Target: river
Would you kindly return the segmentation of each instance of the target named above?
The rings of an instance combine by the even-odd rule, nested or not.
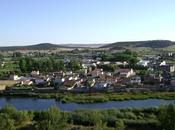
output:
[[[175,100],[171,100],[155,99],[137,100],[116,101],[112,101],[101,103],[87,103],[83,104],[73,103],[63,103],[59,102],[54,99],[42,99],[28,98],[24,98],[0,97],[0,107],[2,107],[7,104],[10,104],[17,108],[19,110],[43,110],[48,108],[52,106],[56,106],[60,108],[63,111],[72,111],[78,109],[103,109],[120,108],[118,109],[125,108],[143,108],[154,107],[162,105],[173,104],[175,103]]]

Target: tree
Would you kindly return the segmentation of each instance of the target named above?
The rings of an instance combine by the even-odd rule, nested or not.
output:
[[[21,57],[22,55],[22,53],[20,52],[14,52],[12,57]]]
[[[117,120],[115,123],[115,129],[118,130],[124,130],[125,128],[124,122],[121,120]]]
[[[30,115],[29,114],[27,111],[18,111],[15,116],[14,118],[15,120],[15,125],[21,126],[22,125],[26,124],[32,120],[32,116]]]
[[[21,60],[20,58],[19,65],[20,69],[22,72],[26,72],[27,70],[27,64],[25,59],[23,57]]]
[[[29,122],[31,121],[29,120],[32,120],[31,114],[30,116],[29,113],[26,111],[17,111],[16,108],[12,107],[14,106],[9,105],[5,105],[1,110],[0,112],[6,114],[7,114],[9,119],[13,120],[14,125],[16,126],[20,126],[25,124]]]
[[[138,60],[137,58],[133,57],[129,60],[129,65],[131,66],[135,66],[137,64]]]
[[[62,115],[60,111],[57,107],[52,107],[50,108],[46,111],[43,113],[42,112],[42,116],[40,120],[38,121],[37,126],[38,126],[37,129],[40,130],[60,130],[64,129],[64,128],[66,125],[67,119],[64,113]]]
[[[75,60],[71,60],[69,63],[68,67],[69,65],[69,67],[72,71],[76,71],[82,69],[82,66],[80,61]]]
[[[104,130],[106,127],[106,123],[103,123],[102,120],[99,120],[95,125],[94,130]]]
[[[158,117],[158,118],[160,122],[160,126],[162,130],[175,130],[175,106],[171,105],[166,106],[168,107],[164,107],[160,109],[160,113]]]
[[[65,71],[66,69],[64,65],[64,62],[61,60],[57,61],[54,61],[53,65],[54,71]]]
[[[94,81],[92,78],[90,78],[86,80],[85,84],[88,88],[89,89],[89,93],[91,93],[93,87],[95,82]]]
[[[137,52],[132,51],[129,49],[127,49],[122,53],[126,54],[134,56],[132,57],[137,57],[138,56]]]
[[[0,59],[2,60],[4,57],[4,55],[0,53]]]
[[[108,64],[106,65],[101,65],[100,68],[101,68],[105,71],[109,71],[114,72],[117,67],[115,64]]]
[[[44,68],[45,72],[48,72],[52,70],[52,65],[53,67],[52,61],[48,58],[49,59],[44,59],[43,66],[44,66],[43,70]]]
[[[0,130],[15,130],[16,129],[14,125],[14,120],[10,118],[7,114],[1,113],[0,114]]]
[[[7,114],[11,117],[10,118],[16,117],[14,116],[17,115],[17,111],[18,112],[15,107],[14,107],[11,105],[8,104],[3,107],[2,108],[0,112],[3,113]]]

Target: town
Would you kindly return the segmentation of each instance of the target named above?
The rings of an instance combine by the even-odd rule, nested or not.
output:
[[[137,52],[126,49],[118,51],[119,52],[100,49],[76,49],[78,48],[64,51],[50,51],[46,52],[28,51],[17,51],[6,53],[1,52],[1,70],[0,74],[1,86],[1,92],[4,93],[49,93],[66,92],[85,93],[108,92],[138,92],[161,91],[171,91],[175,90],[175,64],[174,60],[175,56],[175,53],[171,52],[162,52],[158,54],[140,54]],[[3,83],[7,81],[7,84]]]
[[[0,130],[175,130],[175,25],[174,27],[175,19],[174,15],[175,11],[175,1],[169,0],[83,0],[0,0],[0,102]]]

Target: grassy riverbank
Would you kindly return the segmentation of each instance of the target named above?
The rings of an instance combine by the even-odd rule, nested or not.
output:
[[[7,95],[1,94],[1,96],[13,96],[26,97],[43,98],[51,99],[51,98],[55,99],[64,103],[70,102],[83,103],[92,103],[101,102],[114,101],[131,100],[135,100],[152,99],[166,99],[168,100],[175,99],[175,92],[153,92],[135,93],[99,93],[82,94],[78,93],[70,93],[66,92],[68,93],[50,93],[46,94],[40,93],[34,93],[26,94],[28,93],[18,94],[5,94]]]
[[[46,110],[36,111],[17,111],[13,106],[6,105],[0,109],[0,130],[174,130],[174,126],[175,106],[171,105],[167,106],[163,106],[156,108],[134,109],[121,109],[95,110],[78,110],[70,112],[64,112],[60,111],[57,107],[52,107]]]

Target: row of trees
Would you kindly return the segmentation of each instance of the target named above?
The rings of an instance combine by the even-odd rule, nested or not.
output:
[[[122,62],[126,61],[131,65],[135,65],[138,61],[137,57],[137,53],[135,52],[133,52],[129,50],[125,50],[124,52],[120,53],[105,53],[101,55],[102,60],[105,61],[124,61]]]
[[[116,70],[117,66],[118,65],[112,64],[109,64],[105,65],[101,65],[97,67],[100,68],[104,70],[105,71],[114,72]]]
[[[70,62],[66,63],[65,64],[63,60],[55,60],[51,58],[34,59],[33,58],[25,57],[26,58],[21,58],[19,62],[19,66],[21,71],[24,72],[31,72],[33,70],[38,70],[42,72],[46,72],[61,71],[65,71],[71,69],[69,70],[75,71],[81,69],[81,62],[80,62],[76,60],[71,60]]]
[[[171,105],[158,108],[136,109],[126,109],[120,110],[116,109],[102,110],[78,110],[71,112],[62,112],[56,107],[52,107],[47,110],[41,111],[18,111],[13,107],[8,105],[0,109],[0,130],[18,130],[22,129],[43,130],[83,130],[85,129],[90,130],[106,130],[110,128],[112,130],[127,130],[131,128],[136,130],[140,129],[145,130],[175,130],[175,106]]]

